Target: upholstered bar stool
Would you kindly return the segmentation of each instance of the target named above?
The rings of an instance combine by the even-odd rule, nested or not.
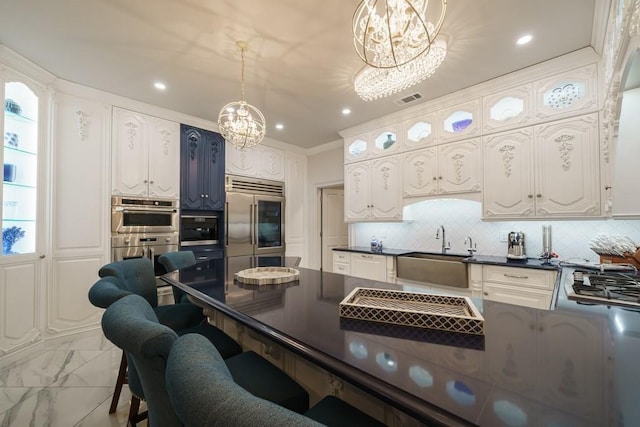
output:
[[[132,393],[137,394],[146,400],[149,413],[149,422],[152,427],[158,425],[173,425],[174,418],[165,414],[168,408],[172,408],[167,399],[165,383],[165,363],[173,343],[179,336],[169,328],[158,323],[157,317],[145,299],[134,294],[122,298],[112,304],[105,312],[102,322],[103,331],[108,339],[127,353],[129,361],[134,368],[134,374],[129,383]],[[235,364],[237,370],[249,371],[261,378],[269,378],[270,389],[264,389],[262,383],[254,387],[248,383],[246,387],[249,392],[262,394],[264,398],[278,404],[291,406],[295,410],[306,410],[308,406],[308,393],[297,383],[265,359],[253,353],[254,357],[248,359],[238,359]],[[198,336],[214,348],[206,338],[198,334],[187,334],[191,336]],[[231,361],[243,355],[237,355],[226,360]],[[185,375],[198,375],[194,372],[185,372]],[[222,359],[216,349],[216,354]],[[246,360],[245,364],[239,363]]]
[[[160,255],[158,259],[159,263],[164,266],[167,272],[173,271],[196,264],[196,259],[194,253],[191,251],[175,251]],[[189,302],[186,293],[180,289],[174,286],[172,286],[173,293],[175,302],[178,303]]]
[[[193,427],[216,425],[224,425],[242,427],[264,426],[268,427],[297,426],[313,426],[326,425],[340,427],[381,427],[385,425],[345,402],[333,396],[326,397],[303,414],[299,414],[279,405],[261,398],[250,392],[236,381],[236,377],[229,368],[229,360],[225,361],[211,344],[197,335],[189,334],[181,337],[174,343],[167,362],[166,375],[167,394],[177,416],[183,424]]]

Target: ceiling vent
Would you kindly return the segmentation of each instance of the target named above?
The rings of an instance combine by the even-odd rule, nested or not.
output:
[[[415,93],[394,101],[395,104],[401,106],[408,104],[417,100],[422,99],[422,95],[418,93]]]

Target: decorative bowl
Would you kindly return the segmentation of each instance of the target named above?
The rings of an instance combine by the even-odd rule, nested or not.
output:
[[[454,132],[460,132],[467,128],[472,122],[474,120],[470,119],[463,119],[465,120],[460,120],[452,123],[452,127]]]
[[[5,100],[5,110],[15,114],[20,114],[22,111],[21,107],[17,102],[9,98]]]

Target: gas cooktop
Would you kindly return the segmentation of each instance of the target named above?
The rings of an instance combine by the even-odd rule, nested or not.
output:
[[[568,299],[574,300],[585,303],[613,305],[618,306],[640,308],[640,276],[635,272],[609,272],[600,273],[592,271],[584,271],[576,270],[574,273],[574,281],[570,288],[567,286],[567,295]]]

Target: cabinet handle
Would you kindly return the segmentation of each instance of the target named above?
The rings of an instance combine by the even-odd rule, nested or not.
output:
[[[442,176],[440,176],[439,175],[438,180],[442,180]]]
[[[46,256],[43,254],[44,255],[40,255],[39,258],[41,259],[45,259]]]
[[[207,194],[205,194],[204,197],[207,198],[210,196]]]
[[[147,184],[148,182],[148,180],[144,180],[143,183]]]
[[[201,194],[201,198],[204,198],[204,194]]]
[[[608,185],[603,188],[606,190],[608,190],[612,188],[612,186]]]
[[[528,279],[528,276],[516,275],[505,274],[507,273],[504,274],[505,277],[521,279]]]
[[[533,197],[532,193],[531,195],[530,193],[527,197],[530,199],[534,198]]]
[[[364,258],[372,259],[374,257],[371,255],[360,255]]]
[[[536,196],[537,198],[541,198],[542,196],[539,192]]]
[[[489,294],[489,293],[485,291],[485,292],[482,293],[486,296],[490,295]]]
[[[434,175],[433,180],[434,181],[438,180],[437,179]]]
[[[209,258],[206,256],[199,256],[195,258],[198,260],[206,260]]]

